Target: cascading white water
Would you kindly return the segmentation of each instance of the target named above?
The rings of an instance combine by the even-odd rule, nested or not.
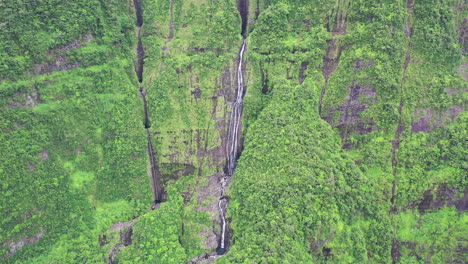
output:
[[[237,94],[236,101],[233,103],[232,108],[231,116],[229,124],[227,143],[227,173],[229,177],[233,175],[236,164],[239,135],[239,130],[241,118],[243,110],[244,83],[243,78],[242,68],[243,62],[243,56],[245,49],[246,42],[244,41],[240,51],[240,55],[238,67],[237,78],[238,78],[237,85]]]
[[[232,176],[236,165],[239,135],[239,131],[243,108],[244,87],[244,83],[242,70],[243,64],[243,59],[246,43],[244,38],[239,55],[239,62],[237,72],[237,96],[235,101],[232,106],[231,118],[229,123],[226,148],[227,162],[227,174],[221,181],[221,196],[218,202],[218,206],[222,223],[221,239],[218,254],[224,254],[225,250],[226,224],[225,214],[222,203],[225,199],[224,194],[228,179],[228,177]]]
[[[218,207],[219,209],[222,222],[222,228],[220,246],[220,250],[221,248],[224,252],[225,246],[225,239],[226,225],[226,221],[223,208],[222,207],[222,201],[224,200],[224,196],[225,188],[227,182],[227,178],[225,176],[222,180],[221,185],[221,197],[219,201],[218,202]]]

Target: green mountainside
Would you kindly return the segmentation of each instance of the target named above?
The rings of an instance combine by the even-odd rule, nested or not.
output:
[[[465,263],[468,258],[468,79],[466,55],[468,48],[468,4],[462,0],[110,0],[6,0],[0,2],[0,246],[0,263],[279,263]],[[240,128],[237,168],[232,176],[226,172],[227,152],[231,145],[227,135],[232,129],[232,109],[238,103],[239,73],[244,81],[243,113]]]

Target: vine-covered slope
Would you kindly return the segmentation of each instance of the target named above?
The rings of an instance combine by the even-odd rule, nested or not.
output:
[[[0,262],[13,263],[462,263],[468,258],[467,201],[468,162],[467,127],[467,6],[464,0],[312,0],[129,0],[29,1],[22,0],[0,2],[0,208]],[[246,42],[242,72],[245,88],[238,163],[234,174],[225,181],[226,150],[230,113],[237,96],[239,49]],[[227,253],[216,256],[221,237],[220,208],[228,219]],[[161,180],[162,204],[153,200],[155,167]],[[230,202],[218,204],[221,194]]]

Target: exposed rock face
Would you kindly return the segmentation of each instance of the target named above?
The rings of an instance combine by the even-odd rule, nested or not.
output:
[[[42,160],[47,160],[49,157],[48,152],[45,150],[40,152],[40,156]]]
[[[214,255],[210,253],[207,253],[193,258],[186,264],[210,264],[214,263],[216,259],[219,256]]]
[[[196,257],[192,261],[204,261],[194,263],[211,263],[216,252],[221,236],[220,228],[221,222],[218,202],[221,195],[220,182],[225,176],[223,170],[226,163],[226,147],[227,141],[226,136],[230,109],[228,105],[236,100],[236,91],[237,85],[236,68],[237,60],[233,60],[223,69],[215,80],[216,89],[208,88],[201,85],[201,77],[196,74],[195,70],[190,67],[185,71],[180,70],[177,74],[179,78],[188,78],[188,92],[190,96],[186,98],[184,105],[188,107],[196,107],[200,105],[207,105],[208,120],[204,126],[183,123],[178,126],[167,125],[165,130],[158,130],[157,121],[153,127],[153,142],[157,142],[155,146],[159,151],[157,155],[160,162],[160,166],[163,171],[167,167],[181,167],[167,175],[164,171],[162,177],[163,185],[169,180],[187,176],[196,178],[196,182],[193,187],[181,193],[185,206],[191,206],[195,203],[195,210],[206,212],[211,220],[211,226],[199,226],[201,230],[196,236],[200,238],[201,246],[211,253]],[[185,226],[193,224],[186,222]]]
[[[434,130],[442,126],[449,121],[453,121],[457,117],[459,113],[463,112],[466,108],[464,106],[454,105],[452,108],[444,111],[439,111],[431,109],[420,109],[413,113],[416,118],[416,120],[412,122],[411,127],[412,125],[412,132],[429,132]]]
[[[109,229],[111,231],[117,231],[119,232],[125,229],[128,229],[133,226],[133,224],[138,220],[136,219],[132,219],[132,220],[125,222],[119,222],[112,225]]]
[[[336,36],[339,35],[345,35],[347,30],[347,16],[345,10],[337,10],[333,9],[331,15],[326,19],[328,20],[326,25],[327,31],[331,33],[334,37],[328,40],[327,41],[327,49],[326,54],[323,59],[323,65],[322,72],[325,82],[323,85],[319,101],[319,114],[322,114],[322,109],[323,99],[326,93],[328,82],[331,74],[335,71],[338,66],[340,60],[342,49],[343,48],[340,41]],[[333,15],[336,20],[330,20]]]
[[[461,45],[461,51],[463,55],[466,55],[468,49],[467,45],[468,41],[468,18],[464,18],[461,27],[458,29],[459,35],[458,41]],[[463,10],[463,7],[462,8]]]
[[[449,187],[445,184],[441,184],[436,190],[427,190],[424,194],[423,199],[417,206],[418,210],[422,213],[433,211],[437,209],[443,208],[444,206],[448,206],[455,207],[459,211],[468,211],[468,187],[464,192],[461,198],[457,197],[458,190],[454,188]]]
[[[357,73],[363,69],[367,68],[368,67],[374,66],[374,62],[371,60],[359,60],[354,63],[355,73]]]
[[[332,125],[340,130],[341,137],[344,139],[343,148],[352,148],[350,143],[346,141],[347,136],[353,133],[361,134],[367,134],[371,132],[375,129],[375,124],[371,121],[363,121],[360,113],[369,108],[370,105],[377,102],[377,95],[374,88],[366,87],[360,84],[354,84],[349,87],[349,93],[343,105],[339,107],[329,109],[330,112],[324,119]],[[339,114],[340,118],[336,121],[334,121],[334,116]]]
[[[120,230],[120,237],[119,242],[115,246],[110,249],[109,254],[109,262],[107,263],[111,264],[118,263],[114,261],[119,251],[120,251],[122,247],[126,247],[132,244],[132,240],[133,228],[130,224],[130,226],[124,230]]]
[[[24,246],[32,244],[38,242],[45,234],[45,229],[41,227],[39,233],[33,236],[20,239],[16,241],[10,242],[4,245],[6,248],[10,248],[8,253],[4,258],[4,259],[8,258],[12,256],[19,250],[23,248]]]
[[[328,46],[327,48],[327,52],[324,58],[324,66],[322,71],[324,76],[326,80],[328,80],[330,75],[335,71],[337,66],[338,66],[339,59],[341,55],[341,47],[337,42],[339,41],[335,38],[330,39],[332,40],[327,41]]]
[[[11,99],[12,102],[7,105],[7,108],[12,109],[12,108],[23,107],[33,107],[44,102],[41,100],[39,92],[37,88],[33,86],[31,90],[28,92],[17,92]]]
[[[249,1],[247,0],[238,0],[238,9],[242,20],[241,31],[241,35],[246,36],[247,32],[246,33],[248,22],[249,5]]]
[[[450,95],[454,95],[456,94],[468,92],[468,89],[457,89],[447,88],[446,91],[447,94]],[[468,80],[468,74],[465,79],[466,80]],[[465,66],[468,70],[468,65],[466,65]]]
[[[88,34],[81,40],[76,40],[57,49],[49,52],[54,59],[44,63],[40,64],[34,64],[34,73],[39,75],[42,74],[47,74],[52,72],[59,71],[67,70],[78,67],[81,65],[75,62],[71,62],[69,57],[65,53],[74,49],[78,49],[84,46],[84,43],[90,43],[94,38],[93,34]]]

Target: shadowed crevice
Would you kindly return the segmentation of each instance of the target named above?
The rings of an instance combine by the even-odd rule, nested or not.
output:
[[[146,95],[146,91],[143,86],[140,86],[139,95],[141,96],[143,102],[144,112],[144,127],[147,133],[147,152],[150,163],[151,185],[154,197],[153,202],[152,209],[155,209],[159,203],[163,202],[165,197],[162,185],[162,175],[158,166],[154,149],[151,137],[151,123],[149,117],[149,110]],[[135,64],[135,71],[140,85],[143,83],[144,61],[145,54],[142,39],[142,27],[144,23],[143,14],[143,8],[141,0],[134,0],[134,6],[136,14],[136,21],[138,42],[137,47],[137,56]]]
[[[241,31],[241,35],[245,37],[246,37],[246,33],[248,22],[249,1],[247,0],[238,0],[238,10],[240,14],[242,20]]]

